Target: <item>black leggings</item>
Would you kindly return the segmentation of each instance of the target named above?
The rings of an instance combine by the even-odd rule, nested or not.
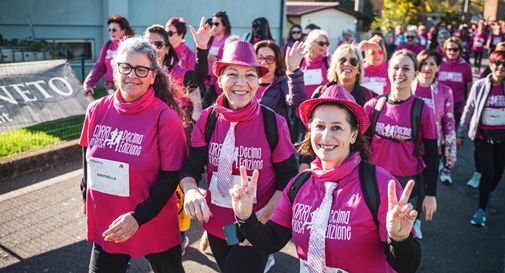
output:
[[[480,161],[482,173],[480,182],[479,199],[479,208],[483,209],[485,210],[488,204],[490,193],[495,190],[502,177],[505,166],[505,143],[495,144],[490,144],[482,140],[476,139],[475,144],[476,152]]]
[[[216,262],[223,273],[234,273],[238,272],[243,273],[263,273],[269,256],[253,247],[244,247],[237,245],[229,246],[226,241],[210,234],[208,236],[209,244]]]
[[[481,166],[479,158],[477,154],[477,149],[475,143],[474,144],[474,158],[475,168],[475,172],[480,173],[481,173]]]
[[[475,68],[479,68],[480,70],[483,55],[483,51],[473,51],[474,53],[474,66]]]
[[[112,272],[117,273],[126,272],[131,257],[126,254],[122,254],[108,253],[102,249],[102,247],[96,244],[93,244],[89,267],[89,273],[108,273]],[[154,273],[185,273],[184,269],[182,265],[181,246],[177,245],[166,251],[159,253],[154,253],[146,255],[145,257],[149,262]]]

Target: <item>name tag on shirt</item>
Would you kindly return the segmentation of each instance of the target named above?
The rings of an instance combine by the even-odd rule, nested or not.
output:
[[[496,45],[502,41],[502,38],[500,37],[494,37],[493,40],[493,45]]]
[[[349,272],[342,269],[337,268],[325,267],[325,273],[349,273]],[[307,265],[307,261],[300,259],[300,273],[310,273],[309,269]]]
[[[482,47],[483,45],[483,39],[479,38],[478,40],[477,38],[476,45],[478,47]]]
[[[218,181],[216,172],[213,172],[209,189],[211,192],[211,201],[214,205],[226,208],[233,208],[232,205],[231,197],[228,193],[225,197],[222,196],[217,187]],[[233,186],[236,185],[241,185],[241,180],[240,176],[236,175],[232,175],[232,180]],[[254,196],[254,200],[253,204],[257,202],[256,197],[256,191],[255,189]],[[252,178],[248,176],[248,183],[250,183],[252,179]]]
[[[218,56],[219,52],[219,47],[210,47],[209,52],[209,54],[214,56]]]
[[[117,161],[109,160],[93,157],[88,157],[87,164],[88,164],[87,173],[89,181],[88,187],[96,191],[112,195],[124,197],[129,197],[129,164]]]
[[[505,108],[501,108],[497,109],[493,108],[487,108],[483,111],[482,118],[482,124],[485,125],[497,126],[501,126],[505,125]]]
[[[364,87],[380,95],[384,94],[384,89],[386,85],[386,83],[384,82],[365,82],[361,84]]]
[[[309,69],[305,71],[304,72],[304,84],[307,85],[319,85],[321,84],[323,80],[322,71],[321,69]]]

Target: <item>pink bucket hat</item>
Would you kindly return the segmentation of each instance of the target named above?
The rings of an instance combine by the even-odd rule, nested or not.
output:
[[[313,111],[319,104],[327,102],[332,102],[337,103],[343,105],[351,111],[354,115],[358,122],[359,130],[361,134],[365,133],[369,125],[369,120],[368,116],[364,110],[360,105],[355,102],[355,100],[349,92],[349,91],[338,85],[332,85],[323,92],[319,98],[311,99],[304,101],[299,107],[299,114],[302,121],[305,126],[309,129],[309,121]]]
[[[212,68],[213,74],[217,77],[219,77],[222,69],[229,65],[236,65],[243,66],[254,67],[259,69],[259,77],[261,77],[268,73],[268,69],[262,66],[258,63],[256,54],[252,45],[248,42],[240,40],[237,40],[225,45],[224,47],[223,56],[221,60],[214,63]]]

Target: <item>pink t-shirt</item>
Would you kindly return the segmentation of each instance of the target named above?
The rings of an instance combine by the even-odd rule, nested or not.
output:
[[[500,86],[492,86],[492,87],[483,110],[481,116],[481,121],[478,129],[487,130],[505,130],[505,94],[503,84],[498,85]],[[482,138],[482,135],[479,137]]]
[[[372,137],[371,148],[371,162],[385,169],[395,176],[414,176],[420,173],[426,166],[422,158],[423,153],[422,148],[418,159],[414,153],[415,146],[413,141],[407,141],[400,143],[388,139],[405,140],[410,140],[412,136],[411,115],[411,111],[415,97],[412,96],[404,102],[397,104],[384,103],[382,110],[378,117],[375,129],[376,134]],[[437,139],[436,123],[433,111],[428,107],[423,107],[421,115],[421,125],[419,129],[419,139]],[[374,98],[365,104],[364,109],[368,115],[371,123],[375,106],[378,98]]]
[[[494,51],[497,45],[498,44],[503,41],[505,40],[504,35],[505,37],[505,35],[501,33],[499,34],[491,34],[488,39],[489,47],[489,51],[492,52]]]
[[[196,56],[194,51],[189,48],[185,42],[186,41],[182,41],[175,49],[177,55],[179,59],[179,63],[178,64],[182,67],[186,69],[193,70],[195,66],[196,62]]]
[[[483,49],[486,43],[487,37],[486,33],[483,30],[482,32],[478,31],[474,37],[473,40],[472,47],[473,51],[479,52],[483,51]]]
[[[417,84],[415,91],[415,96],[416,96],[422,99],[425,103],[425,105],[428,105],[433,111],[435,110],[434,106],[434,102],[432,96],[431,86],[426,87],[419,84]]]
[[[448,86],[453,91],[454,103],[454,113],[462,113],[464,108],[466,90],[466,86],[471,84],[473,78],[471,65],[464,60],[460,58],[459,60],[451,60],[444,58],[442,64],[441,62],[440,69],[438,75],[438,81],[443,84]]]
[[[216,60],[221,60],[223,52],[226,39],[230,36],[226,35],[220,39],[216,37],[214,37],[210,46],[209,47],[209,52],[208,54],[216,57],[218,59]],[[209,60],[208,63],[208,69],[209,73],[211,76],[210,84],[216,86],[216,90],[218,87],[216,83],[217,83],[217,78],[212,72],[212,66],[214,62],[213,62]]]
[[[98,58],[84,82],[83,85],[85,89],[90,87],[94,88],[96,84],[105,73],[104,81],[110,83],[114,83],[113,74],[112,64],[112,60],[116,55],[119,44],[119,41],[108,41],[103,45]]]
[[[235,149],[236,156],[233,164],[232,175],[240,175],[239,167],[244,164],[250,177],[254,169],[259,169],[258,187],[256,192],[257,202],[253,208],[255,212],[264,207],[275,192],[275,171],[272,164],[284,161],[294,154],[295,149],[290,140],[290,135],[286,121],[282,116],[276,114],[276,120],[278,131],[278,143],[274,151],[270,151],[265,131],[259,103],[256,99],[242,109],[235,111],[222,107],[224,97],[222,94],[217,100],[216,112],[219,113],[214,132],[208,145],[208,163],[206,171],[206,179],[208,188],[212,188],[211,181],[212,173],[217,172],[221,147],[230,126],[230,121],[238,121],[235,130]],[[205,196],[212,215],[208,221],[202,225],[209,233],[220,238],[225,239],[223,227],[235,221],[233,209],[219,206],[212,203],[212,191],[207,191]],[[193,147],[201,147],[206,145],[205,136],[205,126],[210,108],[206,108],[202,113],[193,130],[191,139]]]
[[[320,160],[316,159],[311,165],[311,176],[300,189],[294,199],[293,203],[290,202],[288,192],[296,178],[290,181],[283,192],[277,207],[273,213],[271,220],[276,223],[292,230],[292,237],[299,259],[307,260],[309,241],[313,214],[320,205],[325,194],[324,182],[330,181],[339,183],[333,194],[333,199],[330,216],[326,232],[326,266],[329,267],[342,269],[348,272],[394,272],[388,263],[385,256],[383,246],[387,240],[386,219],[388,204],[387,188],[389,180],[394,178],[384,169],[377,167],[376,175],[380,199],[380,204],[377,217],[379,225],[375,224],[371,212],[366,204],[359,180],[359,164],[361,159],[358,153],[354,153],[343,163],[332,170],[326,172],[321,170]],[[402,186],[396,181],[396,188],[397,196],[401,196]]]
[[[385,61],[383,64],[377,66],[364,64],[364,68],[365,74],[361,85],[373,91],[379,95],[385,94],[390,92],[391,85],[388,76],[387,65]]]
[[[305,93],[306,91],[307,98],[311,98],[313,93],[318,86],[328,83],[327,76],[327,67],[324,61],[330,61],[322,55],[313,59],[308,58],[304,58],[301,63],[300,68],[304,73]]]
[[[88,170],[92,169],[89,157],[120,162],[128,165],[129,184],[125,184],[129,191],[128,195],[121,195],[106,191],[102,189],[98,190],[88,171],[88,185],[86,203],[87,229],[87,239],[99,245],[107,252],[128,254],[133,257],[140,257],[150,253],[156,253],[164,251],[180,243],[178,220],[178,212],[175,194],[171,197],[156,217],[141,226],[130,239],[123,243],[105,242],[102,234],[117,217],[133,210],[148,197],[158,178],[160,170],[169,171],[176,171],[180,169],[187,155],[184,130],[178,115],[163,102],[154,96],[154,91],[151,87],[144,96],[132,103],[123,103],[117,98],[119,91],[114,94],[95,101],[88,108],[80,140],[80,145],[87,148],[87,154]]]

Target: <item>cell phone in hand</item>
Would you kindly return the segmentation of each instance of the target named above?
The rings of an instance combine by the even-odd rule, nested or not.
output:
[[[226,239],[228,245],[231,246],[239,244],[239,240],[236,231],[236,226],[233,222],[233,224],[229,224],[224,226],[224,231]]]

